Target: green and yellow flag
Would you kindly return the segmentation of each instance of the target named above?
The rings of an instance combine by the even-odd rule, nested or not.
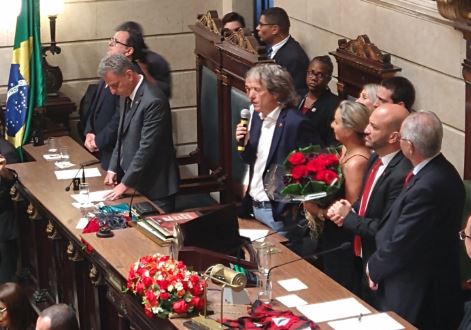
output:
[[[21,11],[17,19],[16,31],[13,49],[13,54],[9,77],[5,117],[6,129],[6,139],[12,143],[17,148],[21,147],[27,141],[29,133],[31,118],[34,108],[41,107],[45,100],[45,88],[41,64],[40,20],[39,9],[39,0],[22,0],[22,4]]]

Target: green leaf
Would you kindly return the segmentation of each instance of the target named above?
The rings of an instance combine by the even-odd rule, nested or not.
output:
[[[301,184],[297,183],[293,184],[290,184],[283,188],[281,192],[284,195],[300,195],[303,187],[302,186]]]
[[[324,182],[316,181],[309,181],[303,188],[301,192],[301,195],[306,195],[310,194],[315,193],[326,191],[327,187],[327,186]]]

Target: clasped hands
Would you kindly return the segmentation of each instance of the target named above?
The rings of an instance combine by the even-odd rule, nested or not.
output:
[[[330,206],[327,211],[327,217],[339,227],[342,227],[344,223],[345,218],[351,210],[351,205],[349,201],[344,199],[342,199],[337,201]]]

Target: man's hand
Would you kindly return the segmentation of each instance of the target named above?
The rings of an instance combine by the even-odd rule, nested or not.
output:
[[[378,284],[372,281],[369,274],[369,269],[367,264],[366,271],[366,275],[368,280],[369,288],[374,291],[377,291],[378,289]]]
[[[245,143],[243,144],[246,144],[246,142],[248,139],[248,131],[247,127],[245,127],[239,123],[236,128],[236,131],[235,136],[237,141],[242,141],[240,140],[245,139]]]
[[[106,185],[115,186],[117,183],[117,177],[116,173],[108,172],[104,180],[104,184]]]
[[[343,199],[338,201],[331,205],[327,212],[327,217],[337,225],[337,226],[342,227],[344,222],[345,218],[351,210],[351,205],[347,200]]]
[[[128,187],[122,183],[120,183],[114,187],[112,191],[105,195],[104,198],[106,200],[113,200],[120,199],[124,193],[128,190]]]
[[[95,152],[99,150],[95,142],[95,134],[91,133],[87,133],[86,136],[85,140],[84,145],[90,152]]]

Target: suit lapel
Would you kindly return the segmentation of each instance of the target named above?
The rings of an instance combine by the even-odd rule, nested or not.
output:
[[[271,163],[272,159],[276,150],[277,150],[284,128],[285,124],[285,119],[287,114],[286,110],[282,109],[278,117],[271,144],[269,153],[267,159],[266,166],[265,170]]]
[[[133,117],[140,105],[141,100],[143,95],[143,89],[145,82],[143,81],[137,92],[133,101],[130,108],[125,115],[124,119],[123,128],[123,134],[125,134],[127,130],[128,129]],[[124,104],[125,100],[124,99],[120,101],[123,102],[122,107],[126,106]]]

